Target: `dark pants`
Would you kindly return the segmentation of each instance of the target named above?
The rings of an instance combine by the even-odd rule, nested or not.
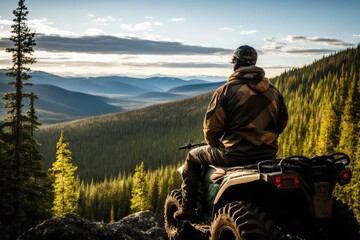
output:
[[[205,165],[228,166],[234,164],[226,160],[222,152],[219,148],[215,148],[208,145],[192,149],[188,154],[184,166],[182,176],[183,181],[182,186],[183,208],[196,208],[197,202],[197,198],[198,186],[200,178],[201,172],[201,165]]]

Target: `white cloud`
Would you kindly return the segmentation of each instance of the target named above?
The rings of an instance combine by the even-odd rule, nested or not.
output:
[[[253,34],[257,32],[257,30],[240,30],[240,28],[243,28],[243,25],[239,25],[239,26],[235,28],[231,27],[222,27],[217,30],[221,31],[236,32],[243,35],[249,35]]]
[[[115,19],[115,18],[111,16],[106,16],[108,17],[94,19],[92,22],[97,24],[104,25],[107,23],[112,22],[120,21],[123,19]]]
[[[88,13],[87,16],[90,17],[94,17],[95,15],[91,13]]]
[[[224,27],[217,29],[220,31],[232,31],[232,32],[236,31],[236,29],[229,27]]]
[[[352,36],[356,38],[360,38],[360,34],[353,34]]]
[[[180,17],[176,18],[169,19],[171,20],[169,21],[176,22],[182,22],[186,21],[186,18]]]
[[[105,35],[105,32],[103,30],[96,28],[88,28],[84,33],[85,35],[96,36],[101,35]]]
[[[157,26],[161,26],[163,24],[159,22],[151,22],[147,21],[145,22],[133,24],[121,24],[120,27],[121,29],[133,32],[140,31],[153,31],[153,27]]]
[[[75,35],[73,32],[65,30],[59,29],[53,26],[53,22],[48,21],[46,18],[41,18],[43,19],[33,19],[28,21],[28,25],[31,29],[35,30],[36,33],[41,33],[47,35],[52,35],[69,36],[73,36]]]
[[[147,16],[144,18],[149,19],[155,19],[157,17],[153,16]]]
[[[249,35],[253,34],[257,32],[257,30],[243,30],[239,32],[240,34],[245,35]]]
[[[7,38],[11,35],[10,26],[11,26],[13,22],[9,20],[5,19],[2,19],[0,15],[0,38],[5,37],[3,38]]]
[[[9,20],[5,19],[2,19],[1,15],[0,18],[0,25],[7,26],[11,26],[13,22]]]
[[[145,32],[143,33],[144,39],[155,41],[159,41],[172,42],[182,43],[184,41],[180,39],[175,39],[164,37],[160,36],[162,35],[153,34],[148,32]]]

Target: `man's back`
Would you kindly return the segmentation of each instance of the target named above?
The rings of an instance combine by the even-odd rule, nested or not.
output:
[[[213,146],[219,146],[223,151],[226,159],[237,164],[247,164],[253,162],[254,160],[269,159],[276,157],[278,147],[277,142],[278,137],[285,127],[288,118],[286,109],[282,95],[279,92],[264,76],[264,71],[260,68],[253,65],[246,67],[242,67],[236,70],[229,78],[227,83],[217,89],[210,104],[204,120],[204,133],[206,141]]]

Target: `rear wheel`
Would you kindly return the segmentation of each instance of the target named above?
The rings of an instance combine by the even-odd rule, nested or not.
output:
[[[333,214],[330,222],[327,228],[328,230],[328,239],[360,239],[360,228],[354,215],[353,211],[349,209],[347,205],[336,199],[333,206]]]
[[[253,206],[253,204],[244,202],[232,202],[219,209],[212,223],[211,228],[211,240],[263,240],[278,239],[280,236],[279,232],[273,225],[272,221],[267,219],[265,213],[261,212],[259,208]]]

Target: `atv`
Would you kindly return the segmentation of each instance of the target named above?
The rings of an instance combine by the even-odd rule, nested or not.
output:
[[[337,153],[309,158],[304,156],[293,156],[271,160],[265,160],[252,165],[232,167],[203,166],[201,181],[199,185],[199,196],[196,210],[198,217],[196,221],[184,221],[178,222],[173,215],[181,207],[182,201],[181,189],[177,189],[168,194],[165,202],[164,213],[165,229],[170,240],[190,239],[233,240],[262,240],[269,239],[326,240],[337,239],[360,240],[359,226],[353,213],[347,206],[332,195],[337,182],[340,187],[351,182],[351,172],[348,166],[351,160],[345,153]],[[190,149],[204,144],[189,144],[179,148],[182,149]],[[182,173],[182,166],[177,170]]]

